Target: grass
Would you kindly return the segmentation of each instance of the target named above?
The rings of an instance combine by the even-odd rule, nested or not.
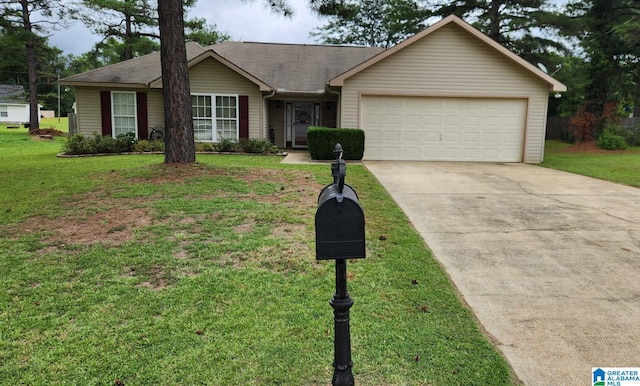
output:
[[[623,184],[636,187],[640,187],[640,147],[633,147],[624,151],[602,151],[596,152],[586,151],[580,152],[568,151],[571,145],[560,141],[546,141],[545,150],[544,162],[541,166],[567,171],[574,173]]]
[[[313,220],[319,188],[331,181],[329,165],[281,165],[279,157],[207,155],[198,157],[198,164],[178,167],[162,165],[162,155],[56,158],[64,139],[33,141],[21,130],[0,129],[0,351],[0,379],[12,384],[110,384],[323,385],[331,383],[333,353],[333,314],[328,302],[334,291],[334,263],[315,261]],[[400,209],[365,168],[349,164],[347,181],[358,192],[367,220],[367,258],[348,263],[349,290],[356,303],[351,311],[351,332],[355,379],[360,385],[508,385],[514,383],[509,367],[479,330],[473,315],[462,305],[449,280]]]

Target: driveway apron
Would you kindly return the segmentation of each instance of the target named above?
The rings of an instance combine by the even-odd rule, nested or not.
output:
[[[389,162],[368,161],[364,163],[400,206],[428,245],[480,322],[510,363],[517,377],[527,385],[592,385],[592,367],[640,367],[640,202],[640,189],[531,165],[517,164]]]

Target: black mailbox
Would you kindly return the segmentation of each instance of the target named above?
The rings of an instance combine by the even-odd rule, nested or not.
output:
[[[331,169],[338,171],[334,178],[334,183],[326,186],[320,193],[318,199],[318,206],[315,217],[316,239],[316,260],[339,259],[365,258],[365,223],[363,211],[359,203],[357,193],[348,185],[344,184],[344,160],[339,159],[335,161],[339,166]]]

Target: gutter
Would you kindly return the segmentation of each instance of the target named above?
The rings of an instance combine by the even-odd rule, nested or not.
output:
[[[320,95],[325,93],[325,90],[302,91],[297,91],[289,90],[279,88],[275,90],[277,91],[276,92],[280,94],[289,94],[308,95]]]
[[[268,139],[268,132],[269,128],[267,126],[268,120],[265,118],[267,118],[265,114],[266,108],[266,100],[273,97],[276,93],[276,89],[271,89],[273,90],[269,94],[262,97],[261,112],[261,121],[262,119],[261,128],[262,126],[261,135],[261,139],[263,140]]]

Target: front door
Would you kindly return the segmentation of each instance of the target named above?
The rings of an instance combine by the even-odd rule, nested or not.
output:
[[[304,148],[308,147],[307,138],[307,130],[309,126],[318,124],[319,104],[315,104],[310,102],[292,102],[287,104],[286,112],[287,132],[287,139],[291,139],[293,148]]]

